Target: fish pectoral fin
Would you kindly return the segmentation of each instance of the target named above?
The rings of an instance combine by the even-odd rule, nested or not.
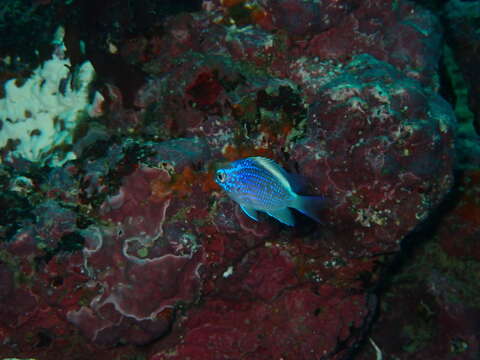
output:
[[[258,216],[257,211],[253,208],[244,206],[240,206],[244,213],[254,220],[257,221],[258,221]]]
[[[271,210],[267,212],[268,214],[269,215],[273,217],[279,221],[289,226],[294,226],[295,223],[293,215],[289,208],[286,207],[278,210]]]

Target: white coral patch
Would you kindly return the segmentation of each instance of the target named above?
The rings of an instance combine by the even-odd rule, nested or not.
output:
[[[88,114],[92,106],[98,106],[100,94],[96,94],[93,104],[89,104],[88,87],[94,76],[94,69],[90,62],[84,62],[72,76],[70,60],[63,58],[62,53],[56,54],[50,59],[34,70],[30,78],[21,85],[15,78],[5,82],[5,97],[0,100],[0,149],[4,148],[10,140],[15,147],[9,154],[16,157],[20,157],[33,161],[45,161],[51,150],[60,144],[71,144],[73,131],[76,125],[78,117],[83,114]],[[51,165],[60,165],[67,160],[75,157],[73,153],[67,153],[62,160],[48,159]]]

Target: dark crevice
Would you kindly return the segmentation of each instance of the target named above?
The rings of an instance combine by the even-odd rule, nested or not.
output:
[[[71,232],[63,235],[60,240],[57,244],[55,248],[51,249],[47,248],[44,255],[38,256],[34,259],[37,269],[45,265],[55,256],[60,253],[72,253],[80,250],[84,248],[85,239],[82,235],[77,232]]]

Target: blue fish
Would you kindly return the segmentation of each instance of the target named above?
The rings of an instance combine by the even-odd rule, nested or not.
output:
[[[274,161],[264,157],[250,157],[230,163],[227,167],[217,170],[215,180],[227,193],[231,199],[238,203],[243,211],[251,218],[258,221],[257,211],[263,211],[283,223],[290,226],[295,226],[293,214],[289,208],[293,208],[319,222],[318,212],[323,207],[324,199],[319,196],[303,196],[296,193],[299,186],[299,181],[294,175],[290,174]]]

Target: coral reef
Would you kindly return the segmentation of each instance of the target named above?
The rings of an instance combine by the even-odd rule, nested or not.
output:
[[[48,162],[52,142],[37,144],[34,155],[6,145],[0,155],[0,204],[6,211],[0,222],[0,354],[11,357],[65,358],[226,359],[350,359],[369,336],[388,354],[414,358],[473,353],[479,349],[473,322],[462,326],[462,320],[477,315],[476,290],[466,278],[479,267],[475,240],[478,233],[478,171],[465,150],[479,139],[473,128],[459,128],[454,110],[442,96],[439,67],[443,41],[441,22],[432,12],[410,1],[204,0],[202,9],[187,2],[179,2],[185,13],[169,2],[162,9],[158,2],[146,1],[132,13],[121,11],[125,2],[119,0],[116,7],[103,4],[94,18],[88,4],[63,8],[69,23],[65,28],[65,56],[75,70],[87,60],[98,76],[80,96],[93,101],[95,90],[103,95],[83,121],[71,122],[68,140],[55,148],[59,162]],[[212,180],[216,169],[233,160],[254,155],[268,156],[307,181],[301,193],[326,197],[321,225],[296,212],[296,227],[287,227],[263,215],[258,223],[247,217]],[[396,262],[417,250],[405,271],[392,280],[384,281]],[[465,258],[473,258],[464,277],[450,275],[460,271]],[[357,356],[371,358],[373,350],[365,346]],[[440,321],[443,334],[433,334],[434,319]],[[401,282],[411,271],[418,281],[411,284]],[[391,310],[384,297],[396,299],[397,310]],[[3,124],[2,134],[13,140]]]

